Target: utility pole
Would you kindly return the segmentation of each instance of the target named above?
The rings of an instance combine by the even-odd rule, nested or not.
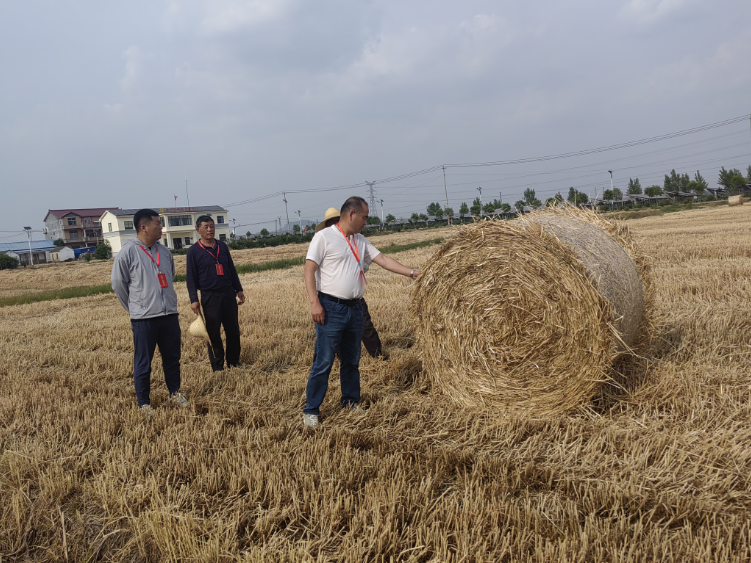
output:
[[[613,190],[613,171],[611,170],[609,170],[610,176],[610,178],[611,194]]]
[[[369,207],[377,211],[376,203],[376,199],[374,189],[375,181],[371,182],[366,181],[365,183],[369,186],[368,190],[369,194]]]
[[[291,232],[290,231],[290,224],[289,219],[287,202],[286,197],[286,192],[283,192],[283,200],[285,204],[285,209],[287,220],[287,233]]]
[[[278,232],[282,231],[281,230],[281,217],[278,217],[278,223],[279,227],[278,228]]]
[[[190,204],[188,191],[187,174],[186,172],[185,175],[185,180],[186,198],[189,211],[190,209]]]
[[[479,187],[476,189],[478,190],[480,194],[479,199],[480,197],[480,217],[481,219],[483,214],[482,203],[482,189],[483,188]]]
[[[301,217],[301,212],[302,211],[298,210],[296,212],[298,215],[300,231],[300,235],[302,236],[302,232]]]
[[[235,238],[236,232],[236,219],[233,218],[232,220],[233,224],[233,229],[232,233],[234,239]]]
[[[384,211],[383,206],[384,200],[382,199],[380,199],[381,211],[381,224],[383,227],[384,223]]]
[[[26,231],[28,239],[29,249],[30,266],[33,268],[33,256],[32,249],[31,245],[32,231],[31,227],[24,227],[25,232]]]
[[[446,181],[445,164],[443,167],[442,165],[444,184],[445,194],[446,208],[448,208],[449,204],[448,205],[447,186]],[[451,217],[447,217],[449,226],[451,223]]]

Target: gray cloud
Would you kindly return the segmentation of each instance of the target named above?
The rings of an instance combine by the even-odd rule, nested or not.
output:
[[[444,162],[492,160],[563,152],[665,133],[746,113],[751,71],[743,59],[751,49],[750,5],[722,0],[710,4],[696,0],[631,0],[627,2],[442,2],[418,3],[279,0],[271,1],[196,0],[160,3],[136,2],[120,6],[39,2],[0,5],[0,68],[5,86],[0,92],[0,184],[9,197],[8,210],[23,223],[39,225],[48,207],[169,204],[174,194],[182,198],[184,173],[189,175],[192,203],[223,204],[281,190],[322,188],[389,176]],[[516,169],[483,170],[484,176],[449,175],[452,204],[474,196],[479,179],[518,196],[522,189]],[[442,179],[429,177],[416,187],[380,186],[380,194],[398,211],[421,210],[425,202],[441,199]],[[721,162],[703,163],[711,157],[735,156],[743,147],[722,148],[719,141],[706,141],[704,155],[682,159],[687,170],[704,165],[711,183]],[[334,192],[329,195],[296,195],[288,197],[315,219],[347,193]],[[284,213],[280,200],[232,209],[239,221],[252,222]],[[565,188],[576,181],[569,172],[558,171],[554,185],[542,183],[548,176],[529,177],[541,190]],[[628,173],[659,177],[659,165],[648,166],[646,157],[633,157]],[[549,172],[565,166],[526,166],[522,173]],[[603,157],[574,163],[608,170]]]

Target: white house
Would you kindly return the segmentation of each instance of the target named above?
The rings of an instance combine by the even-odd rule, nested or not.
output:
[[[65,262],[75,260],[75,253],[73,249],[68,247],[62,247],[50,252],[51,257],[51,261],[56,262]]]
[[[191,245],[200,238],[195,229],[195,223],[197,218],[202,215],[209,215],[214,219],[216,230],[216,237],[221,240],[228,240],[230,233],[227,210],[219,206],[196,206],[192,207],[168,208],[153,208],[159,212],[163,227],[163,238],[162,243],[170,249],[177,250]],[[118,253],[127,240],[136,236],[136,231],[133,224],[133,218],[138,209],[109,209],[102,214],[100,220],[104,239],[110,243],[113,255]]]

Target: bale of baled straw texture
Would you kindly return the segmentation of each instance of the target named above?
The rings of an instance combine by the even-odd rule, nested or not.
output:
[[[591,210],[578,208],[564,203],[564,204],[525,215],[521,220],[531,220],[540,215],[548,216],[553,215],[581,220],[599,227],[616,240],[633,261],[642,284],[643,298],[644,303],[641,327],[634,341],[630,344],[631,348],[642,348],[649,344],[651,336],[651,323],[654,295],[654,287],[652,275],[652,258],[643,252],[630,230],[627,222],[613,217],[607,218]]]
[[[514,222],[482,222],[462,228],[428,261],[414,289],[411,312],[416,321],[416,338],[425,373],[434,388],[462,405],[530,410],[536,415],[573,411],[591,402],[619,354],[628,353],[640,339],[645,307],[644,290],[637,265],[624,247],[634,243],[618,226],[575,210],[563,209],[532,214]],[[618,241],[606,231],[621,235]]]
[[[729,196],[728,199],[728,205],[730,206],[743,205],[744,201],[742,195],[738,195],[734,196]]]

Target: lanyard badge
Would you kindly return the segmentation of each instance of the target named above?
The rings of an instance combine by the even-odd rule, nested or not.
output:
[[[217,253],[215,257],[205,246],[204,248],[203,244],[199,240],[198,243],[211,257],[216,259],[216,273],[219,277],[224,275],[223,269],[223,265],[219,263],[220,247],[217,242]]]
[[[362,280],[365,285],[369,284],[368,283],[365,274],[365,272],[360,259],[358,250],[355,242],[354,247],[350,242],[348,237],[344,233],[339,224],[337,223],[337,227],[344,237],[351,251],[357,262],[359,270],[358,277],[362,276]],[[353,239],[354,242],[354,236]]]
[[[157,246],[157,260],[155,261],[153,257],[143,246],[139,245],[139,246],[146,254],[156,266],[158,271],[157,277],[161,288],[168,288],[168,282],[165,274],[161,272],[160,263],[160,254]]]

